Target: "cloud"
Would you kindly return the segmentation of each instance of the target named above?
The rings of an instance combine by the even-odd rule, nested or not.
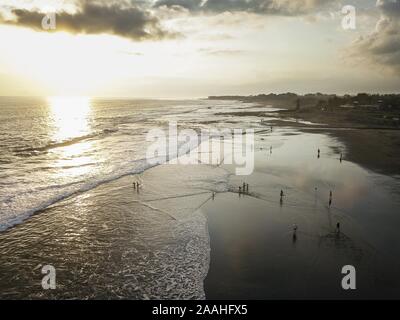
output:
[[[400,0],[378,0],[377,5],[381,12],[381,17],[377,23],[374,31],[368,35],[359,37],[348,49],[347,53],[353,61],[357,61],[361,63],[369,63],[386,70],[393,72],[398,75],[400,75]]]
[[[83,0],[80,1],[76,12],[72,13],[65,11],[57,12],[56,19],[56,31],[66,31],[75,34],[101,34],[103,33],[115,35],[138,41],[142,40],[155,39],[154,40],[178,36],[172,32],[167,31],[162,28],[159,20],[148,10],[141,6],[124,2],[113,2],[110,4],[100,1],[95,2]],[[3,19],[2,23],[31,28],[38,31],[43,31],[41,23],[45,13],[38,10],[31,10],[16,8],[12,8],[11,13],[15,18],[11,20],[7,20]]]
[[[164,6],[172,8],[180,7],[192,12],[218,13],[227,12],[245,12],[263,14],[292,16],[293,15],[301,15],[311,13],[326,7],[335,3],[337,3],[337,0],[268,0],[187,0],[158,0],[155,4],[156,7],[160,7]]]
[[[62,10],[57,11],[56,20],[56,31],[65,31],[75,34],[111,34],[137,41],[148,40],[155,40],[178,37],[180,34],[166,29],[162,24],[175,17],[184,14],[194,15],[198,13],[202,13],[213,16],[223,13],[235,13],[265,15],[280,15],[293,16],[313,13],[334,3],[339,0],[209,0],[123,0],[119,1],[113,0],[74,0],[66,1],[58,0],[63,2]],[[41,23],[45,13],[33,6],[13,6],[7,5],[7,18],[0,13],[0,23],[30,28],[39,31],[44,31]],[[77,9],[71,11],[71,6]]]

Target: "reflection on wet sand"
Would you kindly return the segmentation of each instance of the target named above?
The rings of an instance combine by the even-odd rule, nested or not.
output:
[[[386,187],[396,183],[388,177],[374,175],[354,164],[345,161],[340,163],[335,152],[341,145],[326,136],[317,134],[284,134],[291,132],[277,128],[271,132],[257,136],[255,172],[246,178],[235,176],[233,165],[194,165],[190,166],[164,165],[150,169],[139,175],[128,176],[66,199],[39,213],[26,222],[0,234],[0,298],[105,298],[160,299],[244,298],[249,299],[286,298],[347,298],[398,297],[398,271],[400,247],[397,230],[399,219],[396,214],[400,206]],[[42,275],[37,267],[46,264],[55,265],[57,272],[57,290],[43,291],[40,285]],[[340,286],[342,277],[341,267],[348,264],[356,266],[358,289],[354,293],[345,292]],[[318,145],[321,151],[320,159],[314,156]],[[330,191],[334,202],[329,207]]]
[[[397,267],[400,261],[396,258],[400,252],[398,242],[387,245],[387,237],[397,238],[394,225],[389,229],[383,215],[399,220],[392,209],[400,205],[377,181],[374,175],[351,163],[337,161],[335,151],[344,148],[323,135],[303,134],[285,138],[284,144],[276,147],[273,155],[263,151],[267,143],[279,144],[282,139],[279,133],[275,136],[265,136],[259,141],[261,146],[256,156],[256,172],[247,179],[252,187],[252,192],[240,200],[227,194],[204,208],[208,215],[211,244],[211,267],[205,282],[206,296],[212,299],[223,299],[314,298],[366,298],[399,297],[395,289],[399,287]],[[356,267],[359,286],[357,291],[350,293],[341,288],[342,267],[349,264]],[[231,185],[240,185],[239,178],[232,176]],[[378,229],[384,225],[390,235],[383,235]],[[320,157],[314,157],[316,146],[323,146],[319,153]],[[395,180],[387,177],[387,183],[395,187]],[[231,192],[236,192],[237,188],[231,188]]]

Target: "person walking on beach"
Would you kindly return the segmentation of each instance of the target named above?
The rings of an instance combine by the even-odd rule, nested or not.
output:
[[[270,148],[270,154],[272,154],[272,145]]]
[[[133,182],[133,188],[136,189],[136,182]]]
[[[293,241],[294,243],[297,239],[297,230],[298,228],[296,224],[294,224],[293,227]]]
[[[246,188],[247,193],[249,193],[249,183],[248,185],[247,183]]]
[[[329,202],[329,207],[331,207],[332,201],[332,195],[333,197],[332,191],[330,191]]]
[[[246,183],[243,183],[242,189],[243,187],[243,193],[247,192],[246,191]]]
[[[342,152],[340,155],[340,163],[342,163]]]
[[[337,222],[336,227],[336,232],[339,233],[340,233],[340,222]]]
[[[280,203],[282,206],[283,200],[284,193],[283,190],[281,190],[280,195]]]
[[[215,198],[215,192],[212,192],[212,200],[216,199]]]
[[[318,147],[318,160],[320,157],[320,149]]]
[[[241,194],[242,190],[242,189],[239,185],[239,196]]]

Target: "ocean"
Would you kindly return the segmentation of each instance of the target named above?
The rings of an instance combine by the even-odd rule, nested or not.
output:
[[[202,100],[181,101],[149,100],[96,99],[82,98],[12,98],[2,97],[0,104],[0,230],[4,230],[23,221],[37,211],[79,192],[87,191],[105,182],[111,181],[129,174],[140,173],[154,165],[146,160],[146,150],[150,143],[146,141],[146,134],[153,128],[167,128],[169,120],[177,121],[179,128],[199,129],[211,126],[207,125],[212,119],[221,121],[230,117],[216,116],[210,107],[218,108],[219,112],[241,109],[243,105],[233,101],[221,102]],[[238,125],[246,127],[246,124],[234,121]]]

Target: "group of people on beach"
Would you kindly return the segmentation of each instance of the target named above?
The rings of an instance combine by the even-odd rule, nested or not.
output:
[[[293,226],[293,241],[296,241],[297,237],[297,233],[298,227],[295,223]],[[330,190],[329,195],[328,207],[330,208],[332,205],[333,198],[333,194],[332,190]],[[282,207],[283,202],[283,198],[285,195],[282,189],[280,192],[280,203]],[[340,233],[340,222],[337,222],[336,227],[336,232],[339,233]],[[317,154],[318,159],[319,159],[321,155],[321,151],[318,147]],[[340,163],[342,163],[343,159],[343,155],[344,154],[340,153],[340,159],[339,157]],[[317,187],[315,187],[315,190],[317,190]]]
[[[249,192],[249,184],[246,184],[244,181],[242,186],[239,186],[239,195],[244,194],[248,194]]]
[[[242,185],[238,187],[239,191],[239,196],[243,194],[249,194],[249,184],[248,184],[244,182],[243,183]],[[293,241],[296,241],[297,237],[297,233],[298,227],[295,223],[293,226]],[[329,208],[331,207],[333,199],[333,194],[332,190],[330,190],[328,204]],[[283,203],[283,197],[286,195],[282,189],[280,192],[280,204],[282,207]],[[133,183],[133,188],[139,192],[140,184],[140,183],[136,181],[134,182]],[[337,222],[336,227],[336,232],[340,234],[340,224],[341,223]],[[216,193],[212,191],[212,200],[216,199],[215,198]],[[320,158],[321,151],[318,147],[317,154],[318,152],[318,158]],[[340,154],[340,162],[342,162],[343,158],[343,156],[341,152]],[[272,154],[272,148],[271,146],[270,151]],[[317,187],[315,187],[315,190],[317,190]],[[272,132],[272,128],[271,126],[271,130]]]
[[[137,190],[138,193],[139,191],[140,186],[139,182],[135,181],[137,182],[133,182],[133,188]]]

